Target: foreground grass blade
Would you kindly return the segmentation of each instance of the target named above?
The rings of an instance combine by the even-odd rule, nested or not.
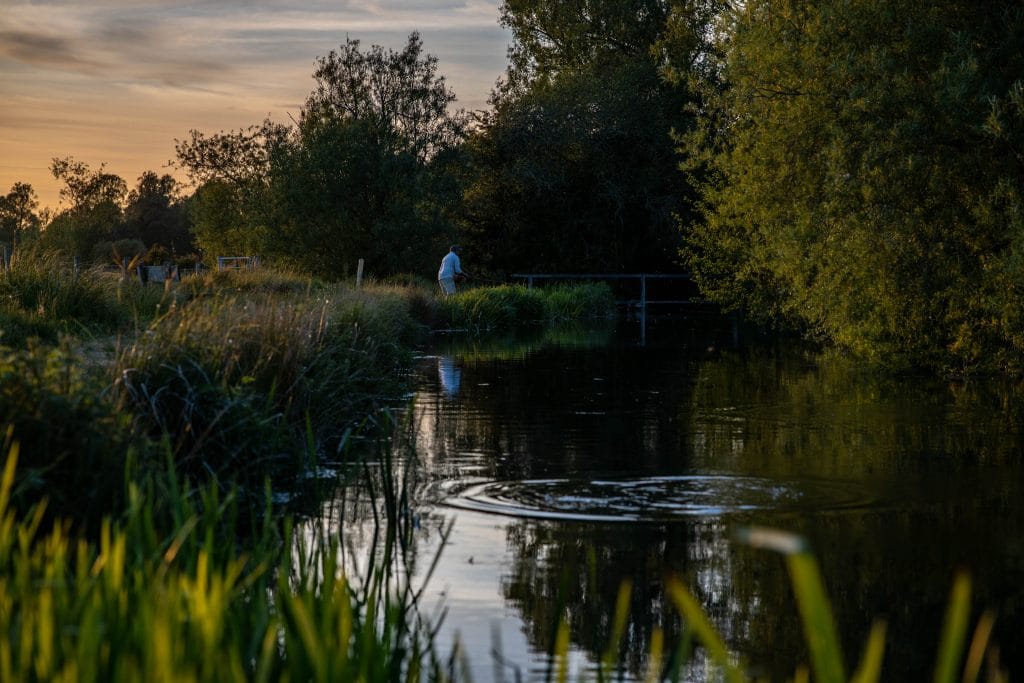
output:
[[[624,580],[620,585],[617,598],[610,639],[606,650],[601,660],[601,665],[599,672],[601,679],[612,671],[618,661],[622,638],[624,633],[629,610],[629,603],[632,592],[632,581]]]
[[[843,658],[837,634],[836,626],[817,563],[802,539],[792,534],[774,530],[751,528],[740,533],[741,540],[754,547],[769,549],[781,553],[785,556],[810,652],[814,678],[817,683],[844,683],[846,679]]]
[[[969,618],[970,606],[971,583],[968,576],[961,572],[956,576],[946,613],[934,678],[934,683],[954,683],[957,678],[957,670],[964,650]]]
[[[979,620],[969,649],[962,680],[966,683],[972,683],[977,681],[995,622],[995,615],[991,610],[987,610]]]
[[[886,625],[885,621],[876,621],[872,627],[861,662],[850,683],[876,683],[880,679],[885,645]]]
[[[688,627],[707,650],[712,660],[722,668],[728,681],[735,683],[744,681],[745,677],[741,668],[736,665],[724,642],[715,630],[707,616],[698,602],[678,580],[672,579],[667,582],[667,592],[675,605],[687,622]]]

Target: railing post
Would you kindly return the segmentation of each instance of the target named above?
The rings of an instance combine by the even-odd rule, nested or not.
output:
[[[533,279],[532,275],[527,277],[528,289],[532,289],[533,285]]]
[[[640,274],[641,282],[641,306],[645,313],[646,311],[646,305],[647,301],[646,288],[646,274]]]

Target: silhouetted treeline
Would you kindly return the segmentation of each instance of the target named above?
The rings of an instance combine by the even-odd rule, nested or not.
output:
[[[251,255],[334,280],[352,274],[360,257],[374,275],[413,272],[429,277],[450,242],[463,242],[468,264],[497,278],[515,271],[692,271],[709,299],[768,324],[797,330],[892,367],[925,366],[951,373],[999,370],[1019,373],[1024,346],[1024,220],[1021,207],[1024,184],[1024,9],[1009,0],[980,6],[965,1],[872,3],[782,0],[504,0],[498,20],[512,33],[508,70],[495,87],[487,110],[470,114],[453,108],[455,96],[415,32],[397,52],[351,40],[317,60],[313,89],[291,125],[266,121],[244,130],[206,134],[196,131],[177,143],[177,164],[195,188],[186,196],[170,176],[146,173],[131,193],[122,179],[71,159],[54,159],[53,174],[64,183],[62,212],[39,216],[31,187],[18,183],[0,202],[0,242],[10,246],[35,240],[41,248],[100,259],[135,247],[171,255]]]

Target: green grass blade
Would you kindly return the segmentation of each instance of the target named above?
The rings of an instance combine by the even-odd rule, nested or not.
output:
[[[731,682],[741,682],[745,680],[742,669],[734,663],[733,658],[724,642],[714,628],[701,606],[686,588],[678,580],[672,579],[667,584],[667,591],[671,599],[686,621],[689,629],[704,646],[712,660],[722,668],[727,679]]]
[[[854,674],[851,683],[877,683],[881,674],[885,645],[886,625],[885,621],[876,621],[872,627],[860,665]]]
[[[610,637],[607,647],[601,661],[601,672],[610,672],[618,660],[622,637],[624,633],[629,610],[630,599],[632,591],[632,582],[627,579],[621,583],[618,592]]]
[[[568,679],[568,666],[569,668],[568,654],[570,642],[570,631],[568,623],[560,619],[557,630],[555,643],[554,654],[557,663],[556,668],[556,679],[557,683],[566,683]]]
[[[842,654],[838,639],[835,622],[824,588],[817,562],[809,553],[800,553],[787,556],[787,562],[793,586],[804,627],[806,641],[810,650],[815,679],[820,683],[843,683],[846,677]]]
[[[971,583],[968,576],[961,572],[955,578],[947,610],[933,679],[935,683],[954,683],[957,677],[957,670],[964,650],[970,610]]]
[[[988,649],[989,642],[995,622],[995,615],[991,610],[987,610],[979,620],[969,649],[962,679],[964,683],[974,683],[978,678],[984,657]]]
[[[816,683],[843,683],[846,679],[843,657],[837,634],[837,629],[817,562],[809,551],[804,540],[796,535],[774,530],[754,528],[741,531],[740,539],[752,546],[776,551],[785,556],[811,656],[811,663]]]

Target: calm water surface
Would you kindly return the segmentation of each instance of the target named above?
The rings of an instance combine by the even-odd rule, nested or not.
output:
[[[837,358],[828,358],[790,344],[752,342],[714,318],[649,319],[642,334],[637,321],[622,321],[597,329],[537,333],[528,338],[474,341],[440,337],[418,362],[410,408],[419,458],[416,495],[418,575],[424,574],[449,524],[452,530],[426,589],[424,607],[447,610],[439,642],[444,650],[458,637],[474,681],[543,679],[554,625],[561,615],[571,626],[574,671],[585,671],[604,649],[617,590],[625,579],[634,584],[623,675],[641,675],[653,628],[663,627],[670,642],[680,629],[663,593],[665,576],[678,576],[693,590],[726,638],[758,670],[780,681],[807,655],[782,558],[736,542],[735,530],[757,524],[806,536],[817,556],[840,623],[848,666],[859,657],[873,618],[888,619],[887,681],[929,679],[941,622],[954,571],[966,567],[975,580],[975,617],[984,606],[998,610],[996,637],[1011,672],[1024,673],[1024,470],[1021,457],[1024,393],[1012,385],[982,381],[965,385],[917,378],[881,379]],[[686,671],[691,680],[705,679],[699,663]]]

